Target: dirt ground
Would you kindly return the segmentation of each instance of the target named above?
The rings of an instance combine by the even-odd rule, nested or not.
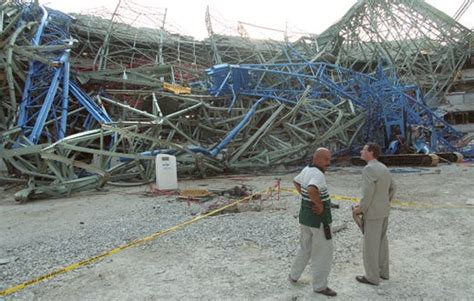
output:
[[[222,214],[204,219],[166,235],[107,257],[99,261],[26,288],[4,298],[16,300],[275,300],[310,300],[327,298],[312,292],[311,279],[308,267],[297,285],[291,285],[286,278],[298,244],[298,198],[290,192],[283,192],[279,201],[273,196],[266,199],[267,204],[255,211]],[[474,163],[460,163],[428,168],[394,168],[392,173],[398,185],[396,199],[403,202],[394,203],[390,218],[389,232],[391,273],[389,280],[376,287],[359,284],[353,277],[363,274],[361,250],[361,236],[350,215],[351,201],[336,201],[342,208],[334,210],[334,225],[346,224],[347,228],[333,235],[336,251],[328,286],[337,291],[339,299],[471,299],[474,294],[474,234],[473,203],[474,195]],[[108,187],[106,192],[86,192],[67,198],[36,201],[20,205],[14,202],[11,191],[4,191],[0,199],[0,259],[7,259],[0,266],[0,290],[5,289],[138,238],[143,237],[193,218],[193,206],[168,196],[148,197],[143,196],[144,187],[126,188]],[[272,176],[248,176],[180,181],[180,189],[199,188],[216,189],[245,184],[257,191],[273,185],[276,177],[280,177],[282,188],[291,188],[291,181],[295,173]],[[327,175],[330,194],[359,197],[361,167],[334,168]]]

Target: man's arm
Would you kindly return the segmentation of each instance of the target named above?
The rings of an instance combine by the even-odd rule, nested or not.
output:
[[[299,182],[293,181],[293,183],[295,187],[296,191],[297,190],[300,195],[301,193],[301,184],[297,183]]]
[[[366,166],[363,170],[362,175],[362,195],[361,200],[359,205],[360,211],[360,213],[365,214],[366,214],[373,200],[374,195],[375,191],[375,180],[376,182],[375,172],[370,166]]]
[[[389,189],[389,201],[393,201],[392,200],[395,194],[396,190],[396,185],[394,179],[393,181],[393,177],[391,177],[391,183]]]
[[[323,213],[324,209],[322,201],[321,201],[319,189],[315,186],[313,185],[309,185],[307,189],[309,197],[310,198],[312,203],[313,203],[312,210],[316,215],[320,215]]]

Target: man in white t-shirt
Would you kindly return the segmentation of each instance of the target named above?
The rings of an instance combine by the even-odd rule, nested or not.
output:
[[[289,280],[293,283],[297,282],[311,258],[312,279],[313,289],[315,292],[328,296],[335,296],[338,294],[327,286],[327,280],[331,267],[333,256],[333,246],[330,227],[332,221],[331,210],[331,203],[325,179],[324,173],[330,164],[331,154],[329,150],[325,148],[319,148],[314,152],[312,164],[304,168],[294,179],[294,186],[301,195],[301,206],[299,214],[300,230],[300,247],[292,266],[289,276]]]

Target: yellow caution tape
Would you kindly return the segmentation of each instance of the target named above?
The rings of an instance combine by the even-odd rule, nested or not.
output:
[[[391,204],[396,206],[414,208],[471,208],[468,206],[464,205],[442,204],[444,205],[430,204],[411,201],[391,200]],[[332,200],[345,201],[349,201],[355,203],[360,202],[360,198],[347,196],[337,195],[330,195]],[[297,195],[299,194],[296,189],[286,188],[282,188],[281,191],[289,192]]]
[[[157,238],[174,231],[220,212],[230,207],[232,207],[240,203],[250,200],[255,196],[259,195],[261,193],[255,193],[253,194],[207,213],[167,229],[155,233],[146,237],[135,240],[111,250],[84,260],[59,269],[52,272],[4,290],[0,292],[0,297],[6,296],[24,289],[28,287],[39,283],[46,280],[76,269],[117,253],[123,250]]]

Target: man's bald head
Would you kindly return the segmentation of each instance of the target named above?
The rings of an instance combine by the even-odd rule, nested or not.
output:
[[[331,156],[331,152],[326,148],[319,148],[314,152],[313,157],[313,165],[314,165],[318,167],[324,171],[326,171],[330,164]]]

